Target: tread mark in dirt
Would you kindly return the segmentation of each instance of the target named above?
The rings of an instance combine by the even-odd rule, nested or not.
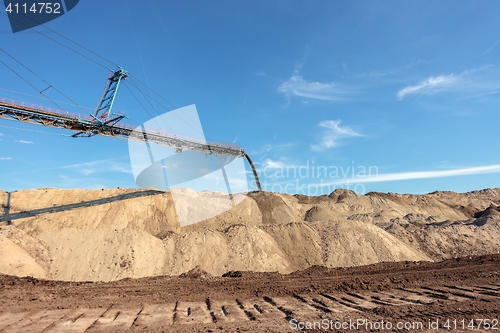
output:
[[[450,291],[445,290],[437,288],[435,288],[425,287],[424,289],[442,293],[448,293],[452,295],[458,296],[463,298],[472,299],[476,299],[477,297],[467,295],[463,293],[461,293]]]
[[[365,311],[365,309],[357,305],[358,304],[354,301],[343,297],[342,298],[344,301],[338,299],[330,295],[324,293],[320,293],[321,296],[333,302],[338,303],[342,305],[356,310]],[[347,301],[347,303],[345,302],[346,301]]]
[[[359,305],[356,301],[349,299],[345,297],[341,297],[341,300],[343,300],[350,303],[355,305]],[[337,301],[336,299],[335,301]]]
[[[477,290],[478,293],[496,297],[500,297],[500,292],[496,289],[492,288],[488,286],[477,286],[475,287],[483,290]]]
[[[222,306],[221,308],[224,315],[225,316],[229,315],[228,314],[228,312],[225,306]]]
[[[253,305],[256,310],[260,313],[262,314],[263,313],[263,309],[257,304],[255,304]]]
[[[211,317],[213,322],[215,322],[213,323],[217,322],[217,319],[214,312],[212,311],[211,310],[210,315]]]
[[[486,295],[496,297],[500,297],[500,294],[496,293],[497,292],[485,291],[478,291],[478,293],[482,295]]]
[[[140,308],[142,309],[137,313],[136,317],[132,323],[131,327],[133,327],[137,321],[144,308]]]
[[[206,305],[208,310],[211,311],[211,303],[209,298],[208,297],[205,301]]]
[[[488,285],[476,286],[479,288],[486,289],[494,291],[500,291],[500,288],[494,285],[490,285],[492,284]]]
[[[174,324],[175,323],[177,318],[177,313],[178,303],[180,302],[176,301],[175,304],[173,311],[174,312],[172,316],[172,320]]]
[[[322,301],[316,298],[312,298],[313,302],[315,302],[326,308],[328,308],[328,306]]]
[[[400,296],[395,298],[409,303],[421,305],[426,305],[430,304],[430,303],[422,301],[422,300],[415,299],[411,299],[407,297],[403,296]]]
[[[190,316],[191,314],[191,309],[189,306],[187,309],[187,316]]]
[[[248,320],[255,321],[256,319],[255,317],[250,311],[244,310],[245,315],[250,319]]]
[[[424,289],[424,294],[427,294],[432,297],[444,300],[450,300],[449,296],[441,294],[440,293],[435,291],[430,288],[426,287],[421,287],[421,289]]]
[[[371,296],[371,302],[375,303],[375,304],[387,306],[392,306],[397,305],[388,300],[384,300],[379,297],[381,296]]]
[[[313,303],[314,304],[308,304],[312,307],[320,311],[327,313],[331,313],[332,311],[326,307],[320,306],[322,305],[317,305]]]
[[[274,306],[276,306],[276,303],[269,297],[265,296],[263,297],[264,301],[265,301],[269,303]]]
[[[104,316],[104,314],[106,314],[113,306],[113,304],[111,304],[100,316],[96,318],[96,319],[92,324],[87,327],[87,330],[96,324],[100,318]]]
[[[346,292],[346,294],[351,296],[362,300],[366,300],[366,298],[358,294],[349,292]]]
[[[383,306],[393,306],[393,304],[390,304],[390,303],[375,299],[374,299],[370,301],[372,302],[372,303]]]
[[[431,297],[444,300],[448,300],[449,299],[445,296],[430,292],[423,291],[423,292],[418,291],[409,289],[402,288],[400,289],[406,292],[416,294],[420,296],[426,296],[426,295]]]
[[[265,301],[274,306],[280,311],[285,314],[285,319],[288,323],[289,322],[292,320],[297,320],[292,316],[293,314],[294,313],[290,310],[286,309],[281,306],[278,306],[275,301],[271,298],[267,296],[265,296],[263,297],[264,301]]]
[[[70,321],[73,323],[74,323],[84,315],[84,312],[81,312],[83,313],[79,313],[81,314],[79,315],[73,320]],[[142,310],[141,311],[142,313]]]
[[[453,295],[462,297],[467,298],[473,300],[478,298],[474,293],[473,291],[469,291],[461,288],[456,287],[451,287],[445,287],[450,290],[446,292],[448,292]],[[484,301],[489,302],[489,300],[481,299]],[[474,295],[465,294],[468,293],[472,294]]]
[[[471,288],[472,289],[468,289],[464,287],[449,286],[447,285],[441,288],[445,288],[450,289],[450,293],[454,295],[465,297],[468,297],[472,299],[478,299],[484,302],[491,302],[491,297],[498,297],[498,295],[492,294],[487,291],[479,290],[476,288],[475,290]],[[454,290],[457,290],[461,292],[454,292]]]
[[[235,300],[237,304],[240,309],[244,309],[244,307],[242,303],[237,299]]]
[[[347,307],[360,311],[366,311],[367,309],[362,307],[358,305],[352,304],[344,301],[338,300],[336,301],[339,303]]]
[[[306,299],[305,299],[302,297],[296,294],[294,294],[293,297],[300,301],[304,303],[307,303]]]
[[[313,303],[315,300],[317,304],[318,302],[320,305],[314,304],[316,303],[309,304],[305,298],[300,296],[296,294],[294,294],[293,297],[302,302],[322,312],[326,313],[330,313],[332,312],[328,307],[327,305],[320,301],[317,301],[319,300],[313,298]]]

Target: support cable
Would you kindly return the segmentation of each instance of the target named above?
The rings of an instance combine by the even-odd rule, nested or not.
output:
[[[156,118],[152,116],[149,112],[144,106],[141,102],[129,87],[128,84],[124,84],[124,85],[126,88],[132,95],[141,106],[144,110],[149,116],[152,119]],[[177,139],[177,135],[175,134],[167,123],[165,123],[165,124],[170,131],[172,131],[172,133]],[[159,123],[158,125],[160,125]]]
[[[165,122],[161,116],[161,115],[157,110],[155,106],[150,101],[151,97],[146,94],[145,92],[138,88],[136,84],[133,81],[129,80],[126,85],[128,89],[128,82],[141,93],[148,103],[153,109],[154,111],[157,115],[162,121],[162,122],[177,139],[177,135],[169,125],[169,124]],[[148,111],[146,111],[151,118],[152,119],[156,118],[151,115]],[[162,125],[157,122],[157,125],[161,126]],[[139,101],[135,95],[133,95],[136,99],[137,100]],[[146,110],[142,104],[141,102],[141,106]],[[167,111],[171,111],[168,108]]]
[[[147,96],[147,94],[138,87],[133,80],[130,80],[131,84],[138,90],[142,93],[145,98],[149,98],[151,99],[163,108],[168,111],[172,111],[170,109],[166,107],[156,99],[152,98],[154,97]],[[175,118],[176,117],[190,127],[199,132],[205,136],[206,136],[203,130],[200,132],[197,128],[187,121],[188,120],[183,119],[178,115],[174,113]],[[193,119],[188,116],[189,119],[194,123],[194,119]],[[156,114],[160,115],[156,110],[155,108]],[[209,131],[208,131],[208,132],[212,133]],[[221,141],[223,140],[218,140]]]
[[[178,108],[175,105],[166,99],[161,95],[152,89],[146,84],[139,80],[136,76],[130,75],[128,77],[136,80],[141,84],[147,88],[153,93],[163,100],[174,108]],[[204,130],[209,133],[216,139],[219,141],[223,141],[222,139],[208,129],[202,126],[203,130]],[[166,110],[170,111],[170,110],[163,106]],[[194,121],[194,120],[190,118],[190,119]]]
[[[34,95],[26,93],[13,90],[0,87],[0,90],[5,91],[10,93],[22,95],[39,99],[50,101],[52,101],[52,100],[48,99],[44,97],[40,97],[40,94],[36,95]],[[74,104],[53,99],[53,102],[54,101],[59,103],[62,104],[73,106],[78,106]],[[85,106],[83,106],[81,107],[87,110],[91,110],[93,111],[96,109],[94,108],[89,107]]]
[[[45,37],[60,45],[69,50],[76,53],[77,54],[98,65],[108,70],[110,69],[106,66],[75,50],[50,37],[34,28],[32,28],[32,30]],[[65,37],[51,29],[42,24],[40,25],[44,27],[69,40],[69,39]],[[0,15],[1,14],[5,16],[8,17],[8,15],[7,14],[0,11]],[[31,18],[30,19],[37,23],[36,21]],[[15,21],[19,22],[18,20]]]
[[[38,92],[44,96],[53,103],[60,109],[64,109],[47,96],[42,92],[41,92],[32,84],[22,76],[9,66],[1,60],[0,61],[0,62],[10,70],[24,81],[34,89]]]
[[[100,63],[90,58],[70,47],[65,45],[41,32],[36,29],[32,28],[32,30],[71,51],[104,68],[108,69],[107,67]],[[104,60],[116,66],[113,62],[103,57],[89,49],[67,37],[48,27],[43,24],[39,24],[44,27],[76,45]],[[134,76],[132,77],[147,88],[153,93],[158,96],[164,101],[176,109],[176,106],[161,95],[153,90],[147,85]],[[137,89],[146,97],[152,100],[157,103],[167,111],[172,111],[166,107],[151,96],[147,96],[147,94],[140,89],[135,83],[136,90]],[[211,134],[217,141],[222,141],[219,137],[205,127],[202,127],[206,132]],[[0,12],[4,16],[8,17],[6,13]],[[185,120],[181,119],[184,122],[190,126]],[[158,115],[159,115],[154,106],[153,107]],[[39,23],[31,18],[30,19],[35,22]],[[190,119],[193,121],[195,119]]]
[[[85,113],[86,112],[84,108],[67,96],[62,92],[33,71],[18,60],[7,52],[2,48],[0,46],[0,50],[27,70],[38,78],[49,86],[49,87],[39,92],[41,95],[45,91],[51,88],[52,88],[75,105],[82,109]]]

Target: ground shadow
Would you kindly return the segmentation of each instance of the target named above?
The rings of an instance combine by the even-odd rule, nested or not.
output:
[[[0,218],[0,222],[6,222],[10,225],[13,220],[37,216],[38,215],[50,213],[55,213],[77,209],[96,206],[118,201],[141,197],[157,195],[165,193],[164,191],[152,190],[148,190],[144,191],[140,191],[104,198],[88,201],[82,201],[82,202],[36,209],[28,211],[23,211],[16,213],[10,213],[11,199],[10,193],[7,193],[7,203],[4,207],[4,214]]]

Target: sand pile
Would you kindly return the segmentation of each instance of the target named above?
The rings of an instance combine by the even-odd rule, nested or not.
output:
[[[231,210],[197,224],[181,227],[169,191],[125,189],[79,190],[35,189],[10,193],[0,192],[4,210],[1,219],[13,221],[11,225],[0,224],[0,273],[75,281],[103,281],[161,275],[177,275],[198,270],[217,276],[229,271],[276,271],[288,273],[314,265],[337,266],[355,266],[383,261],[430,260],[473,254],[497,253],[500,248],[500,218],[498,208],[500,204],[500,188],[461,194],[450,192],[437,192],[425,195],[410,195],[375,193],[358,195],[351,191],[338,190],[327,196],[314,197],[296,196],[271,193],[253,193]],[[187,205],[184,214],[190,214]],[[196,195],[187,191],[185,195]]]

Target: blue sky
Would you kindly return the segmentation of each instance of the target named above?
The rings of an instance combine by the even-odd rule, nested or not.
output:
[[[314,195],[328,193],[337,187],[351,188],[361,193],[372,191],[408,193],[424,193],[438,190],[465,191],[500,186],[499,126],[500,84],[500,1],[313,1],[98,1],[82,0],[71,12],[45,25],[120,66],[178,108],[195,103],[208,140],[235,142],[246,150],[258,165],[266,190]],[[69,132],[0,119],[0,188],[8,191],[40,187],[77,188],[136,187],[131,171],[126,140],[108,138],[73,139],[62,135]],[[44,27],[37,30],[105,66],[100,66],[31,30],[12,34],[6,16],[0,15],[0,46],[36,73],[86,109],[58,103],[74,113],[92,112],[100,98],[111,64],[62,38]],[[39,93],[0,63],[0,96],[55,107],[48,101],[39,98]],[[127,122],[137,125],[166,110],[156,103],[144,102],[147,113],[124,85],[118,92],[115,110],[123,110],[130,118]],[[0,59],[20,73],[41,92],[47,85],[0,52]],[[55,90],[49,90],[46,95],[55,100],[69,102]]]

